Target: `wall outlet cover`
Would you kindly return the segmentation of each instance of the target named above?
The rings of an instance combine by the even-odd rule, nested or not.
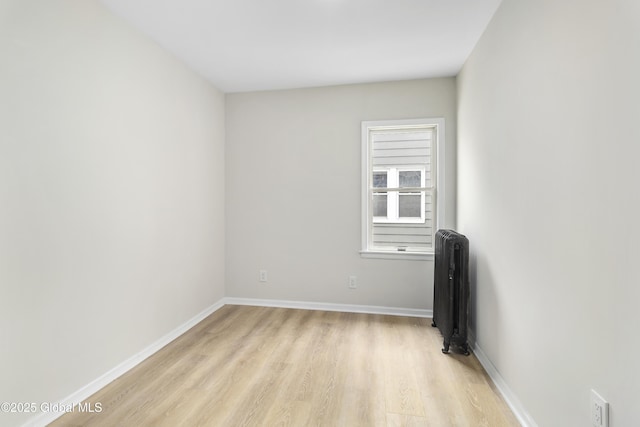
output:
[[[591,390],[591,419],[593,427],[609,427],[608,418],[608,402],[594,390]]]
[[[348,287],[351,289],[356,289],[357,287],[357,277],[355,276],[349,276]]]

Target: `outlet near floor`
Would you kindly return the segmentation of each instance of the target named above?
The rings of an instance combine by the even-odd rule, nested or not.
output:
[[[357,287],[357,277],[355,276],[349,276],[348,285],[349,289],[356,289]]]
[[[262,282],[267,282],[267,270],[259,270],[259,281]]]
[[[591,390],[591,418],[593,427],[608,427],[608,404],[604,398],[598,394],[595,390]]]

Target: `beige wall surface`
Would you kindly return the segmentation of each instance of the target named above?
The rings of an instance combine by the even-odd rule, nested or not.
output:
[[[0,11],[0,401],[54,402],[73,393],[224,297],[224,95],[93,1],[53,0],[2,0]],[[19,425],[28,417],[0,414],[0,425]]]
[[[505,0],[458,77],[458,227],[470,239],[472,250],[472,326],[479,344],[538,426],[590,426],[590,389],[595,389],[611,404],[611,427],[640,426],[640,369],[637,362],[640,346],[636,331],[640,321],[640,271],[636,267],[640,237],[640,196],[637,160],[640,156],[640,83],[640,2],[620,0],[554,1]]]
[[[453,226],[455,203],[455,78],[438,79],[249,93],[228,94],[226,106],[227,144],[226,148],[227,296],[427,309],[432,308],[432,261],[362,259],[359,253],[361,246],[361,122],[367,120],[403,119],[429,117],[444,117],[446,121],[447,188],[448,196],[446,226]],[[347,287],[349,275],[357,276],[358,288],[352,291]],[[258,282],[260,268],[268,271],[267,284]]]

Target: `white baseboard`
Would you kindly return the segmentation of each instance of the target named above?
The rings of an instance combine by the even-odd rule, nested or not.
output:
[[[508,405],[511,409],[518,420],[523,427],[538,427],[536,423],[515,394],[508,386],[507,384],[496,368],[484,352],[478,345],[473,334],[469,333],[469,343],[476,357],[483,367]]]
[[[281,300],[261,299],[227,297],[223,299],[224,304],[235,305],[261,306],[266,307],[289,308],[311,310],[336,311],[342,312],[389,315],[412,317],[421,317],[432,318],[432,310],[375,306],[326,303]]]
[[[67,397],[59,401],[59,407],[65,408],[79,404],[102,388],[133,368],[187,331],[205,318],[225,305],[223,298],[159,339],[143,350],[123,362],[93,381]],[[47,412],[41,414],[26,422],[22,427],[27,427],[45,426],[63,415],[66,412]]]

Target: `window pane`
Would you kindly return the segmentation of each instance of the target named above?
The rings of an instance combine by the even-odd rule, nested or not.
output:
[[[387,172],[373,172],[373,187],[376,188],[387,188]]]
[[[399,194],[399,217],[404,218],[421,218],[421,195],[417,194]]]
[[[399,187],[403,188],[408,187],[421,187],[421,177],[422,171],[399,171]]]
[[[377,193],[373,195],[373,217],[387,217],[387,193]]]

